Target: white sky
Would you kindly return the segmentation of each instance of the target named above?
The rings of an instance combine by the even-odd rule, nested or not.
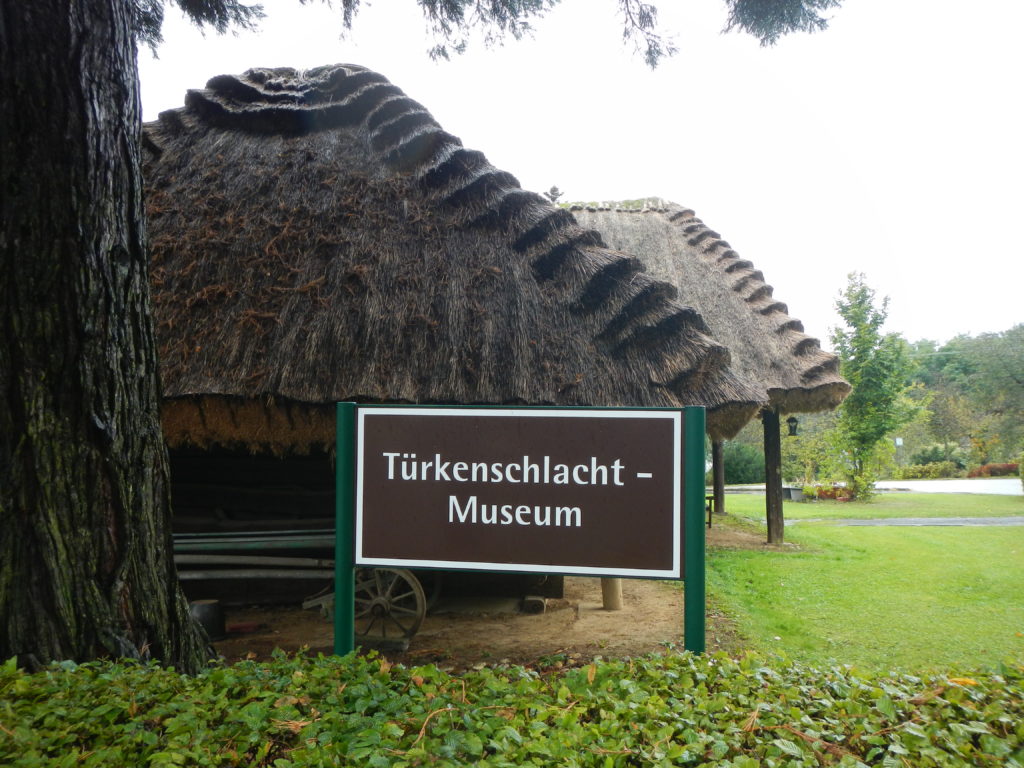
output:
[[[488,51],[479,45],[450,62],[431,62],[425,53],[430,44],[414,0],[365,0],[352,33],[342,40],[340,11],[290,0],[262,0],[268,15],[259,33],[204,37],[170,7],[158,58],[139,52],[144,119],[182,104],[186,89],[202,87],[211,76],[262,66],[310,67],[341,62],[362,64],[381,73],[426,107],[447,130],[537,192],[557,184],[569,200],[603,201],[657,196],[689,207],[766,275],[777,296],[825,346],[830,328],[840,323],[833,304],[850,271],[862,271],[879,296],[890,296],[889,329],[911,340],[1006,330],[1024,320],[1024,253],[1019,232],[1024,204],[1023,4],[1015,0],[846,0],[824,33],[788,37],[768,50],[747,36],[720,33],[726,14],[721,0],[660,0],[663,25],[678,32],[679,53],[652,72],[623,43],[614,0],[566,0],[537,25],[535,38]]]

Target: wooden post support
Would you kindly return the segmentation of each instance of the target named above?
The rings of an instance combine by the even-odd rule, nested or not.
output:
[[[619,578],[601,578],[603,609],[610,611],[621,610],[623,606],[622,593],[622,580]]]
[[[762,411],[764,441],[766,493],[766,515],[768,544],[781,544],[784,540],[784,524],[782,490],[780,421],[778,410],[771,408]]]
[[[725,514],[724,471],[723,440],[714,440],[711,442],[712,462],[713,486],[713,512],[716,514]]]

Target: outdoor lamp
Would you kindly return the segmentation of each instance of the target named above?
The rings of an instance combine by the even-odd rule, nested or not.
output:
[[[797,436],[798,419],[794,416],[787,417],[786,423],[788,427],[788,436]]]

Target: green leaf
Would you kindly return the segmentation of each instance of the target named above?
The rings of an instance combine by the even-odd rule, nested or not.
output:
[[[986,734],[990,733],[988,726],[985,723],[976,721],[969,721],[965,723],[955,722],[949,724],[950,730],[960,735],[979,734]]]
[[[771,742],[786,754],[795,757],[802,757],[803,753],[798,745],[791,741],[783,739],[775,739]]]
[[[896,719],[896,710],[894,702],[887,695],[877,698],[874,705],[876,709],[890,719]]]
[[[464,750],[469,754],[475,756],[480,756],[483,752],[483,743],[479,736],[473,733],[467,733],[464,738],[463,745]]]

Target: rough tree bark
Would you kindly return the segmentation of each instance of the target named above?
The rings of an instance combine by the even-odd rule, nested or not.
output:
[[[150,306],[139,156],[140,111],[134,46],[126,0],[0,0],[0,429],[0,660],[17,654],[21,666],[32,667],[53,659],[85,660],[100,657],[157,658],[184,671],[196,670],[206,658],[207,644],[179,589],[170,549],[168,464],[158,418],[159,390]]]

